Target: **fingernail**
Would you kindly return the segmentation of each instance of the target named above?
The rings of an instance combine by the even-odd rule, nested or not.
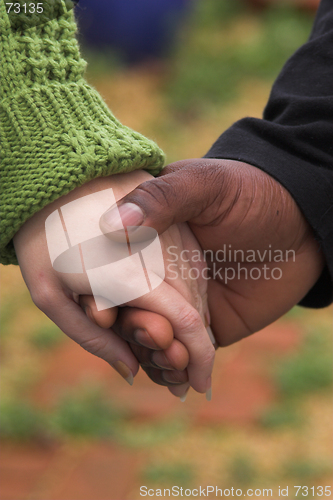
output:
[[[151,359],[152,359],[153,363],[160,368],[165,369],[174,369],[174,368],[170,363],[165,354],[161,351],[156,351],[158,352],[154,352]]]
[[[179,398],[181,402],[185,402],[185,400],[186,400],[189,389],[189,386],[186,390],[186,391],[183,396],[182,396]]]
[[[134,379],[133,374],[127,365],[123,362],[119,360],[112,365],[117,372],[132,386],[133,384]]]
[[[163,380],[169,384],[173,384],[178,385],[186,383],[185,381],[181,382],[179,379],[179,372],[170,370],[171,371],[164,371],[162,372],[162,376]]]
[[[160,349],[157,345],[153,340],[145,329],[141,328],[135,330],[133,334],[134,338],[139,344],[152,349]]]
[[[125,226],[140,226],[144,219],[144,215],[142,211],[136,204],[130,203],[125,203],[122,205],[113,207],[107,211],[102,215],[102,219],[104,223],[110,231],[113,231],[121,229]]]
[[[211,377],[209,377],[207,381],[206,395],[206,399],[207,401],[211,401],[212,397],[212,392],[211,381]]]

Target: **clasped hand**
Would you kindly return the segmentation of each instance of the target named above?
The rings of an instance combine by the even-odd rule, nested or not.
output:
[[[135,172],[92,181],[49,205],[25,223],[15,237],[14,242],[22,273],[35,303],[69,336],[90,352],[103,358],[114,367],[130,382],[138,371],[139,363],[153,381],[162,385],[167,385],[172,394],[183,397],[190,386],[200,392],[210,392],[212,370],[215,350],[206,329],[210,323],[216,339],[215,347],[229,345],[261,329],[281,316],[302,299],[317,281],[324,266],[324,260],[312,231],[289,192],[265,172],[248,164],[230,160],[193,159],[177,162],[166,167],[159,178],[153,179],[145,172]],[[97,311],[88,284],[76,275],[61,275],[53,270],[47,252],[44,226],[46,217],[55,209],[76,198],[111,186],[119,200],[118,205],[124,226],[145,225],[158,230],[164,250],[171,246],[176,247],[178,254],[186,248],[189,257],[198,249],[209,256],[207,264],[208,272],[202,273],[203,260],[200,265],[189,258],[186,266],[187,278],[191,268],[199,266],[198,279],[185,279],[182,271],[174,281],[168,272],[164,282],[154,291],[120,308]],[[113,232],[113,214],[110,210],[102,216],[101,225],[105,233]],[[224,261],[217,257],[224,248]],[[243,258],[248,254],[254,256],[251,261]],[[271,257],[276,255],[282,256],[278,261]],[[179,258],[179,265],[185,263]]]

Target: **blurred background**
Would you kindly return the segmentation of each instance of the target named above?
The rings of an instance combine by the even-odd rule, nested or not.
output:
[[[280,320],[252,337],[218,352],[213,375],[213,399],[208,404],[203,396],[190,391],[185,404],[170,395],[166,388],[154,386],[141,371],[130,388],[107,364],[84,351],[61,333],[33,304],[17,267],[2,267],[1,316],[1,500],[135,500],[140,498],[139,489],[142,484],[155,489],[177,485],[190,488],[211,485],[226,488],[291,488],[288,498],[295,498],[294,486],[327,486],[332,484],[332,307],[315,311],[296,307]],[[116,116],[125,124],[156,140],[166,153],[168,162],[203,155],[223,130],[245,115],[260,117],[274,80],[285,61],[308,37],[318,1],[220,0],[80,0],[75,12],[79,22],[82,51],[89,62],[87,79],[102,95]],[[314,498],[310,489],[307,498]]]

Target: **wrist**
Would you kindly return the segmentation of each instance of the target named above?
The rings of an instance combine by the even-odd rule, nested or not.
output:
[[[90,181],[81,186],[74,189],[69,193],[59,198],[46,206],[26,221],[17,232],[13,239],[15,249],[18,259],[19,259],[23,247],[27,248],[34,244],[35,240],[41,238],[45,239],[45,221],[50,214],[64,205],[84,196],[107,189],[112,188],[116,200],[120,199],[133,189],[143,182],[152,178],[150,174],[142,170],[132,172],[97,178]]]

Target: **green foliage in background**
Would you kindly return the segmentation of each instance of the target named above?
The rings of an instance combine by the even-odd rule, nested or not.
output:
[[[179,418],[165,421],[144,423],[140,424],[136,423],[132,424],[124,421],[118,430],[118,442],[131,448],[146,448],[153,447],[161,443],[167,442],[170,440],[178,439],[176,438],[186,430],[186,422]]]
[[[114,439],[118,431],[120,422],[124,421],[125,414],[116,407],[100,386],[95,385],[85,387],[79,386],[62,394],[54,408],[49,411],[40,409],[30,402],[16,399],[1,401],[0,412],[0,437],[5,439],[22,440],[32,440],[36,438],[60,438],[66,436]]]
[[[282,397],[292,398],[301,396],[310,393],[330,389],[333,382],[333,364],[330,333],[322,330],[312,332],[307,335],[304,343],[298,352],[285,359],[278,367],[276,375],[276,383]]]
[[[100,387],[96,386],[86,387],[73,389],[65,393],[60,399],[50,421],[53,429],[56,433],[61,435],[65,434],[75,436],[88,436],[97,438],[114,436],[116,432],[116,426],[124,414],[117,409]]]
[[[46,410],[38,407],[32,402],[18,397],[2,401],[0,407],[0,438],[16,440],[56,439],[68,436],[78,438],[82,437],[96,439],[104,438],[114,440],[126,447],[139,449],[154,447],[159,444],[167,442],[171,439],[175,439],[186,429],[186,422],[178,418],[171,420],[153,423],[141,423],[131,422],[130,415],[115,404],[106,392],[103,386],[96,384],[85,385],[81,384],[62,393],[52,409]]]
[[[300,413],[299,409],[294,405],[284,402],[279,404],[275,405],[263,412],[259,420],[262,426],[268,429],[278,429],[287,426],[295,426],[300,427],[304,422],[303,416]]]
[[[295,457],[291,459],[289,458],[282,466],[281,477],[290,478],[304,482],[301,484],[307,484],[306,482],[310,481],[314,481],[319,479],[332,473],[332,465],[328,463],[320,462],[314,460],[301,458],[299,457]]]
[[[231,458],[228,471],[229,485],[236,485],[240,487],[246,487],[252,484],[257,478],[258,472],[252,458],[250,456],[242,455],[237,455]]]
[[[4,439],[9,439],[23,441],[34,439],[47,435],[47,421],[43,412],[34,407],[31,403],[25,401],[13,400],[3,400],[0,405],[0,437]]]
[[[31,332],[29,336],[29,339],[32,345],[33,346],[40,350],[47,350],[51,349],[61,343],[64,338],[64,335],[58,327],[51,322],[38,327]]]
[[[298,351],[285,357],[276,364],[273,376],[274,382],[279,394],[279,398],[278,402],[263,412],[259,419],[259,423],[264,427],[268,429],[278,429],[286,426],[301,427],[305,422],[304,416],[301,413],[299,407],[300,402],[307,396],[319,392],[327,392],[331,390],[333,383],[333,368],[332,345],[331,331],[327,328],[319,328],[315,330],[308,331],[301,346]]]
[[[172,74],[166,87],[170,104],[175,111],[186,116],[204,112],[205,110],[236,97],[240,84],[249,79],[266,79],[273,80],[277,75],[286,61],[300,45],[305,42],[310,32],[313,21],[313,17],[288,7],[276,5],[260,14],[247,11],[242,3],[236,0],[207,0],[196,3],[196,8],[188,27],[184,31],[183,39],[176,50],[170,63]],[[230,23],[233,31],[229,33]]]
[[[149,483],[158,483],[159,487],[162,485],[171,485],[188,486],[194,478],[194,474],[192,468],[190,464],[182,463],[177,463],[163,463],[148,465],[143,473],[143,479]]]

